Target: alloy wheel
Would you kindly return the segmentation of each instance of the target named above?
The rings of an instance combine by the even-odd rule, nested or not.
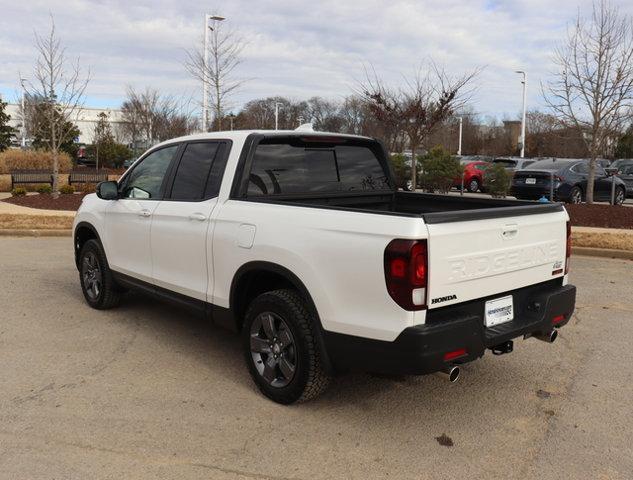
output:
[[[572,192],[572,197],[571,199],[573,204],[580,204],[582,201],[582,196],[580,191],[578,190],[574,190],[573,194]]]
[[[624,192],[622,189],[618,189],[616,192],[615,199],[615,205],[622,205],[624,202]]]
[[[82,263],[82,271],[84,287],[88,296],[92,300],[96,300],[98,299],[102,289],[102,274],[97,257],[93,252],[89,251],[84,255]]]
[[[254,319],[250,329],[250,348],[253,361],[259,375],[271,386],[279,388],[287,386],[293,379],[296,371],[297,361],[295,342],[293,335],[285,321],[277,314],[270,312],[263,312]]]

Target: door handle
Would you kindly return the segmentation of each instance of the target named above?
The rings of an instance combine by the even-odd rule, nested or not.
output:
[[[203,221],[207,220],[207,218],[204,214],[200,213],[194,213],[190,215],[189,214],[189,219],[192,220]]]
[[[144,217],[149,217],[151,216],[151,212],[149,210],[145,209],[139,211],[139,216]]]

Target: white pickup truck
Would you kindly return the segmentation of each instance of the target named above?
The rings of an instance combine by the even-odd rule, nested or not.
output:
[[[568,283],[570,228],[567,214],[561,204],[460,197],[396,191],[385,148],[375,139],[347,135],[286,131],[233,131],[190,136],[167,141],[149,150],[128,169],[119,182],[99,183],[96,194],[86,196],[74,222],[74,250],[83,293],[89,305],[100,310],[116,306],[124,290],[139,289],[186,306],[221,324],[241,332],[246,362],[253,379],[263,394],[280,403],[303,401],[318,395],[335,373],[353,370],[386,373],[424,374],[442,371],[453,382],[459,375],[459,366],[482,357],[487,348],[498,354],[512,351],[512,339],[534,337],[550,342],[556,338],[556,329],[566,324],[574,311],[576,288]]]

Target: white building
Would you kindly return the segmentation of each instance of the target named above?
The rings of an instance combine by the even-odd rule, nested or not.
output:
[[[85,107],[78,111],[76,118],[71,120],[77,125],[81,133],[76,141],[80,143],[91,144],[93,141],[94,129],[100,113],[105,112],[108,116],[113,132],[116,136],[119,129],[119,125],[123,123],[123,115],[122,111],[118,109],[104,108]],[[18,144],[21,139],[22,135],[21,125],[20,104],[8,103],[6,113],[12,117],[9,124],[18,130]]]

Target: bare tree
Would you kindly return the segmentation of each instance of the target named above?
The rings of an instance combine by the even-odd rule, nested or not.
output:
[[[591,18],[587,21],[579,14],[564,43],[556,49],[554,59],[557,69],[554,80],[542,89],[547,103],[563,126],[575,128],[584,140],[590,157],[590,164],[586,195],[587,203],[593,203],[593,196],[596,160],[599,155],[604,155],[612,140],[621,131],[633,104],[633,31],[630,17],[620,14],[619,9],[605,0],[594,2]]]
[[[126,86],[126,98],[121,107],[123,120],[120,126],[120,134],[131,142],[135,149],[139,145],[146,149],[157,141],[161,141],[191,133],[197,128],[197,122],[193,115],[190,99],[180,99],[170,96],[162,96],[157,90],[150,88],[139,91],[130,86]]]
[[[234,31],[225,29],[221,22],[215,22],[209,44],[209,58],[205,59],[204,43],[198,48],[188,51],[185,66],[189,73],[196,79],[202,82],[203,88],[210,89],[213,102],[214,125],[218,131],[222,129],[222,120],[225,114],[230,108],[229,102],[231,95],[247,80],[234,78],[235,70],[241,63],[240,55],[246,44],[241,36]],[[208,125],[205,117],[207,112],[203,110],[203,125]]]
[[[81,72],[79,58],[73,63],[67,62],[65,50],[56,34],[54,19],[51,15],[51,26],[49,34],[45,36],[35,35],[35,41],[38,57],[34,70],[35,83],[29,86],[29,94],[33,97],[42,99],[41,107],[45,109],[45,115],[34,116],[34,118],[44,117],[47,138],[42,140],[51,151],[53,159],[53,193],[56,197],[59,193],[59,151],[62,144],[69,141],[69,137],[76,129],[74,122],[83,106],[84,94],[90,78],[90,71],[83,77]],[[36,131],[39,126],[35,125]]]
[[[420,68],[411,80],[405,79],[404,86],[394,89],[387,87],[374,71],[370,74],[366,72],[366,80],[360,84],[360,93],[377,119],[389,129],[397,134],[402,131],[407,137],[412,157],[411,179],[414,189],[416,185],[416,153],[430,133],[457,110],[463,109],[473,93],[472,82],[478,73],[479,69],[457,77],[452,77],[434,63],[430,63],[428,71],[424,76]]]

